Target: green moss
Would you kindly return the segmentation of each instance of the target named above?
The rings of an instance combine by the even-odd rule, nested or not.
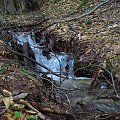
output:
[[[85,21],[86,26],[87,25],[91,25],[93,21],[92,22],[92,18],[87,18]]]
[[[83,8],[86,7],[89,1],[90,0],[82,0],[82,2],[81,0],[77,9],[78,10]]]

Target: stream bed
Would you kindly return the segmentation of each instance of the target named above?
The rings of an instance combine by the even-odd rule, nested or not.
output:
[[[118,112],[119,112],[120,106],[120,100],[116,98],[114,94],[114,90],[112,89],[101,89],[100,87],[96,88],[92,88],[90,84],[91,82],[91,80],[66,80],[61,84],[61,88],[65,89],[63,91],[67,94],[67,98],[65,95],[63,95],[65,93],[60,93],[64,96],[64,100],[62,100],[67,102],[65,103],[69,103],[74,114],[75,113],[83,113],[83,115],[78,114],[78,120],[99,120],[97,119],[101,116],[99,115],[105,114],[109,116],[113,115]],[[119,115],[115,117],[117,118],[118,116],[118,118],[120,117]],[[112,118],[110,120],[113,120],[113,116]],[[109,120],[109,117],[108,119]]]

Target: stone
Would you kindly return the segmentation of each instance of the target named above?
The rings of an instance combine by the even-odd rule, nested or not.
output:
[[[81,36],[82,41],[83,40],[87,40],[88,38],[88,36]]]

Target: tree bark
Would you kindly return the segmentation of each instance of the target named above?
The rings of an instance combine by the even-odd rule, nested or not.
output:
[[[1,8],[1,12],[4,14],[17,14],[24,13],[28,12],[33,11],[39,8],[39,6],[43,3],[42,0],[1,0],[0,2]]]

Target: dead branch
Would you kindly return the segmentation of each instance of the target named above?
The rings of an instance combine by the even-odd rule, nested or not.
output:
[[[68,22],[75,21],[86,16],[91,14],[95,12],[97,9],[106,4],[109,2],[110,2],[110,0],[106,0],[106,1],[99,4],[90,11],[88,12],[86,12],[81,15],[74,17],[68,17],[62,20],[57,19],[59,20],[53,20],[54,22],[49,25],[45,27],[41,30],[39,31],[41,32],[55,24],[67,22],[66,23]],[[74,30],[73,29],[73,27],[72,30],[76,32],[74,33],[78,33],[79,32],[74,29]],[[70,27],[70,26],[69,25],[69,27]]]
[[[97,14],[101,14],[110,10],[119,9],[120,7],[120,6],[114,6],[112,7],[111,7],[107,9],[103,10]]]
[[[64,20],[57,20],[56,19],[57,23],[64,22],[69,22],[80,19],[81,18],[91,14],[97,10],[97,9],[106,4],[111,1],[109,0],[105,0],[107,1],[102,2],[96,6],[90,11],[89,12],[85,12],[84,14],[74,17],[70,18],[72,17],[67,18]]]
[[[24,104],[30,108],[32,110],[37,113],[40,118],[44,120],[46,119],[46,116],[45,116],[35,108],[27,102],[21,99],[21,100],[18,101],[23,104]]]
[[[28,22],[20,24],[18,24],[14,22],[9,23],[6,19],[5,24],[6,22],[5,26],[1,24],[0,25],[0,31],[2,31],[12,29],[19,29],[17,28],[21,29],[25,28],[23,29],[31,29],[31,27],[35,29],[37,26],[37,28],[40,27],[42,23],[43,23],[49,20],[51,18],[46,18],[43,16],[41,16],[38,20],[37,22],[33,22],[28,24]],[[24,20],[23,19],[23,21],[24,21]],[[27,20],[26,19],[26,21],[27,21]],[[39,28],[39,29],[40,29],[41,28]]]
[[[74,17],[68,17],[62,20],[58,19],[59,20],[52,20],[55,21],[42,29],[39,31],[41,32],[55,24],[62,23],[66,22],[68,26],[68,22],[75,21],[80,19],[95,12],[97,9],[106,4],[111,1],[109,0],[105,0],[107,1],[102,2],[92,9],[91,11],[83,13],[84,14]],[[76,34],[77,33],[79,32],[69,26],[70,28],[71,30],[72,28],[72,32],[73,30]]]
[[[76,120],[75,115],[79,115],[77,114],[82,115],[86,115],[90,112],[80,112],[76,113],[78,112],[72,113],[66,110],[61,109],[51,108],[46,106],[42,107],[41,106],[37,108],[42,112],[46,113],[50,113],[64,116],[68,118],[72,118]]]
[[[112,86],[115,92],[116,96],[116,97],[120,99],[120,97],[118,93],[115,85],[115,81],[113,77],[113,75],[110,71],[103,67],[99,65],[94,65],[103,69],[110,75],[112,82]]]
[[[47,107],[39,107],[39,109],[41,112],[50,113],[54,114],[61,115],[68,117],[68,116],[74,118],[75,119],[74,115],[66,110],[58,109]]]
[[[5,106],[2,106],[5,108],[0,108],[0,109],[4,109],[0,112],[0,116],[4,114],[7,110]]]
[[[111,120],[109,119],[113,120],[111,118],[115,119],[113,118],[119,115],[120,115],[120,110],[119,112],[113,113],[111,114],[113,115],[107,115],[107,117],[101,118],[97,118],[100,120]]]

